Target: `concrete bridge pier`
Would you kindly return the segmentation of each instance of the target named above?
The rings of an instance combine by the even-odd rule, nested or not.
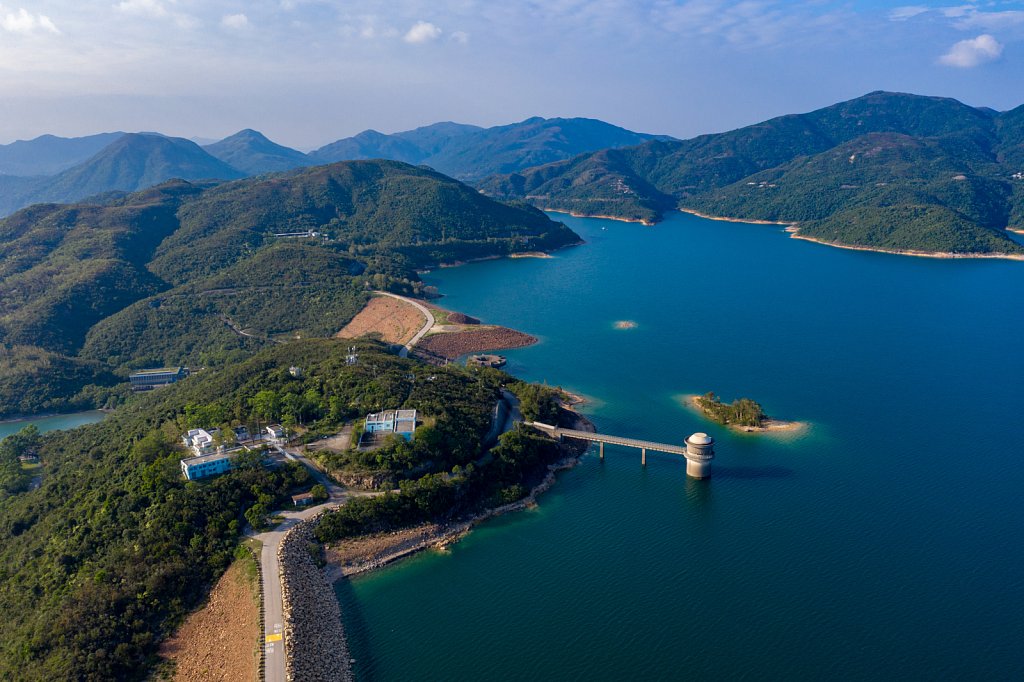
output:
[[[685,439],[686,449],[685,457],[687,461],[686,471],[688,476],[697,479],[702,479],[710,476],[711,462],[714,456],[714,439],[705,433],[695,433]]]
[[[604,461],[604,454],[605,444],[603,441],[599,443],[599,454],[600,460]]]
[[[641,459],[642,466],[646,467],[646,455],[647,449],[645,448],[641,448],[642,460]]]

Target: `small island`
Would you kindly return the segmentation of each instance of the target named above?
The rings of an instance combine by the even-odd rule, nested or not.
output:
[[[764,411],[760,404],[748,398],[741,398],[730,403],[724,403],[712,391],[702,395],[687,396],[687,403],[696,409],[709,419],[738,431],[750,432],[789,431],[800,429],[804,424],[798,422],[784,421],[770,418]]]

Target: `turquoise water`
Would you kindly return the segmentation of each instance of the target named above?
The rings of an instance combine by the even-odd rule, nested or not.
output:
[[[100,421],[105,418],[106,414],[100,411],[87,411],[75,413],[37,417],[33,417],[11,421],[0,422],[0,439],[17,432],[29,424],[34,424],[42,432],[69,429]]]
[[[602,432],[675,442],[697,429],[711,432],[718,442],[712,480],[687,481],[682,460],[651,453],[643,470],[636,451],[609,447],[604,464],[592,453],[541,499],[540,508],[487,523],[446,553],[428,553],[338,587],[358,673],[363,680],[767,679],[1024,678],[1024,424],[1022,417],[1024,263],[938,260],[840,250],[787,238],[780,228],[708,221],[680,214],[655,227],[559,216],[588,241],[551,259],[499,260],[438,271],[427,278],[446,295],[444,306],[540,336],[540,345],[507,353],[512,373],[591,395],[590,416]],[[808,422],[799,435],[740,435],[706,422],[679,404],[679,395],[709,391],[758,399],[772,416]],[[616,330],[617,320],[635,320],[636,329]]]

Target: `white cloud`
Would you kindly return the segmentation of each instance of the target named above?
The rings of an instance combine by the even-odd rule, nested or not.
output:
[[[954,24],[956,28],[967,30],[973,29],[992,30],[999,30],[1024,24],[1024,11],[1016,10],[986,12],[982,11],[972,11],[959,16]]]
[[[940,57],[939,62],[945,65],[961,68],[971,68],[997,59],[1002,55],[1003,47],[992,35],[983,34],[971,39],[963,40],[954,44],[947,53]]]
[[[404,41],[413,44],[419,44],[429,42],[435,40],[441,36],[442,30],[437,26],[429,22],[419,21],[410,28],[403,38]]]
[[[913,6],[904,6],[893,9],[888,15],[890,20],[895,21],[905,21],[922,14],[928,13],[932,9],[926,6],[915,5]]]
[[[18,12],[5,12],[0,15],[0,28],[8,32],[26,34],[42,31],[54,34],[60,34],[59,30],[48,16],[40,14],[31,14],[24,8],[19,8]]]
[[[450,35],[450,39],[454,42],[465,45],[469,42],[469,34],[463,31],[455,31]]]
[[[221,24],[226,28],[238,30],[246,28],[250,25],[248,17],[243,13],[234,14],[224,15],[221,20]]]

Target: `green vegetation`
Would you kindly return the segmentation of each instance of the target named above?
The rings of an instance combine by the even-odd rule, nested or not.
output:
[[[0,363],[16,368],[14,374],[0,373],[0,415],[105,404],[111,388],[132,369],[157,365],[224,366],[280,340],[333,334],[356,314],[374,288],[419,295],[428,294],[416,271],[441,262],[559,247],[578,241],[576,234],[530,207],[501,204],[433,171],[391,161],[343,163],[214,186],[175,181],[134,194],[108,197],[102,204],[32,206],[0,222]],[[289,239],[273,237],[275,232],[317,231],[321,237]]]
[[[28,489],[31,478],[30,469],[24,468],[18,458],[22,456],[38,455],[40,436],[37,428],[30,424],[17,433],[0,440],[0,501],[3,497],[23,492]]]
[[[1023,169],[1024,107],[1000,115],[948,99],[879,92],[806,114],[785,116],[733,131],[680,142],[653,141],[625,149],[605,150],[483,181],[482,190],[503,199],[524,199],[544,208],[654,222],[670,209],[686,208],[717,216],[800,223],[800,234],[844,245],[931,252],[1024,254],[1024,249],[1006,234],[1005,227],[1022,224],[1021,181],[1011,177]]]
[[[723,425],[728,425],[761,428],[768,417],[759,404],[747,398],[741,398],[729,404],[722,403],[720,399],[711,391],[702,396],[698,396],[695,401],[697,405],[707,417]]]
[[[514,393],[520,402],[520,411],[525,419],[552,425],[557,423],[560,413],[561,391],[546,386],[519,381],[508,386],[509,390]]]
[[[370,130],[350,138],[339,140],[311,153],[310,157],[319,164],[350,159],[384,158],[428,166],[453,177],[472,182],[496,173],[507,173],[601,149],[640,144],[654,136],[634,132],[597,120],[580,118],[564,119],[560,118],[546,119],[535,117],[517,123],[484,129],[478,127],[452,123],[440,123],[409,131],[386,135]]]
[[[259,466],[256,455],[243,459],[238,469],[209,481],[189,482],[181,477],[179,435],[189,427],[248,425],[251,431],[270,420],[292,422],[301,430],[332,432],[369,411],[398,407],[418,409],[424,422],[409,445],[385,450],[384,460],[366,460],[365,467],[387,466],[400,480],[401,492],[353,502],[322,525],[323,540],[428,519],[447,519],[484,506],[518,499],[559,455],[555,441],[523,431],[511,432],[488,454],[482,447],[500,386],[510,378],[498,371],[431,367],[389,354],[381,344],[357,343],[358,364],[345,362],[351,342],[312,339],[271,346],[239,364],[205,372],[167,388],[134,397],[130,408],[119,410],[103,422],[71,431],[36,435],[27,430],[0,443],[0,465],[6,492],[0,492],[0,608],[19,615],[0,624],[0,678],[26,680],[79,679],[143,679],[154,661],[155,650],[234,559],[245,522],[261,525],[274,508],[289,503],[289,494],[308,489],[322,498],[326,494],[301,467],[287,465],[273,471]],[[38,449],[44,463],[40,489],[27,491],[25,473],[7,464],[27,448]],[[291,377],[288,367],[302,366],[303,378]],[[364,466],[363,460],[353,453],[352,466]]]

